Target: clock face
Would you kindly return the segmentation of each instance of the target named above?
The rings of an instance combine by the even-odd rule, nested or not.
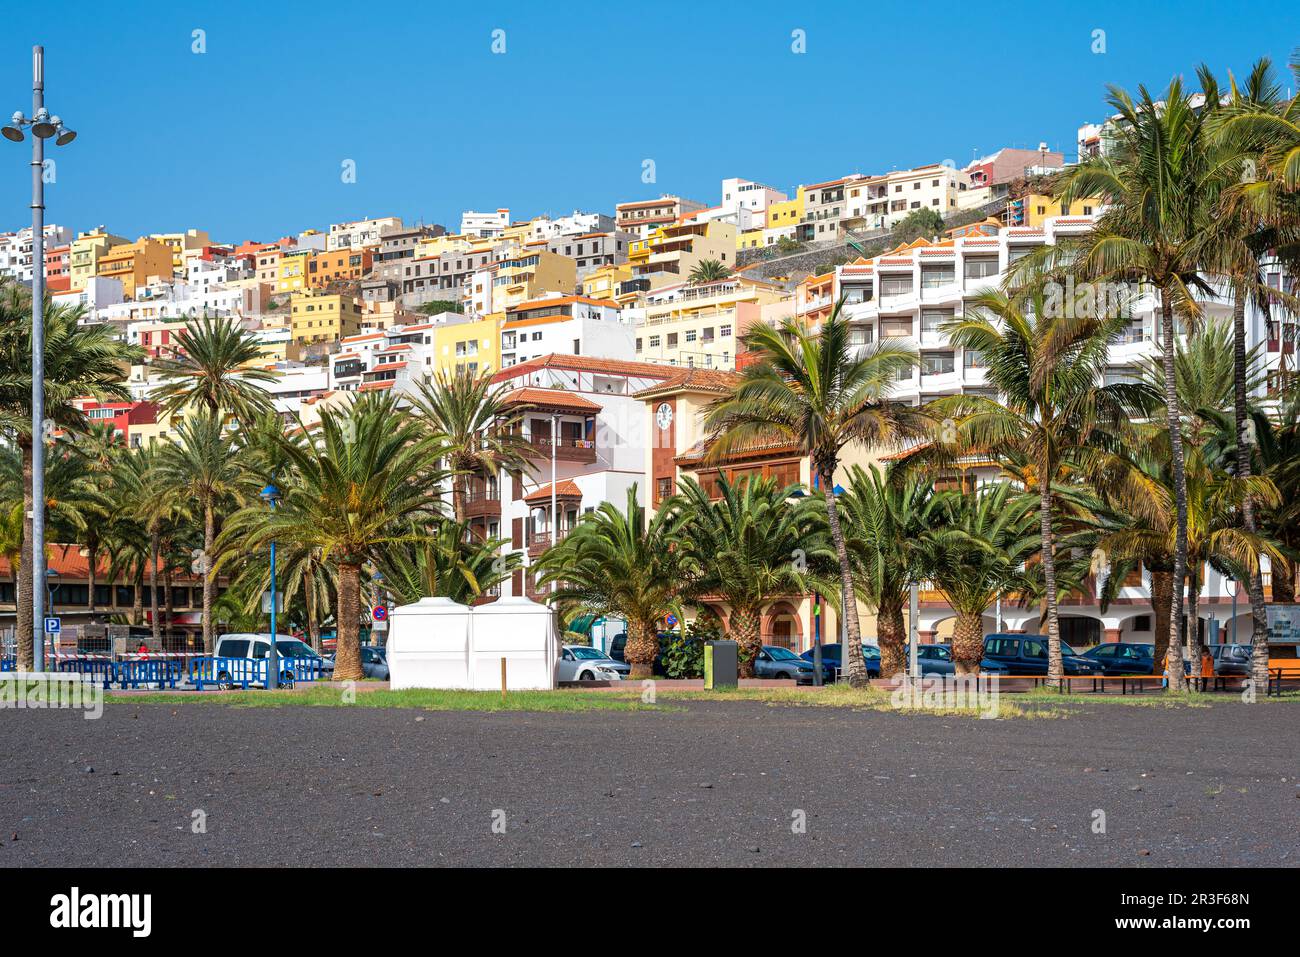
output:
[[[661,403],[656,410],[656,421],[660,429],[664,430],[668,429],[672,422],[673,418],[673,408],[667,403]]]

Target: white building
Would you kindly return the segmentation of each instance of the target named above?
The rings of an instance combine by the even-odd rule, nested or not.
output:
[[[330,225],[325,247],[327,251],[359,248],[378,245],[382,236],[389,232],[402,230],[403,223],[400,217],[381,217],[351,222]],[[299,237],[298,248],[315,248],[312,244],[303,242],[303,237]]]
[[[765,184],[734,177],[721,180],[721,197],[720,206],[725,216],[734,216],[738,229],[763,228],[767,226],[767,209],[772,203],[788,201],[787,194]],[[749,211],[748,226],[742,223],[741,209]]]
[[[460,235],[471,235],[486,238],[499,237],[510,224],[509,208],[500,208],[493,212],[486,213],[471,211],[464,211],[461,218]]]
[[[554,353],[597,356],[610,359],[631,360],[634,356],[634,327],[615,302],[584,297],[555,295],[533,300],[509,309],[501,329],[501,365],[503,369],[536,358]]]

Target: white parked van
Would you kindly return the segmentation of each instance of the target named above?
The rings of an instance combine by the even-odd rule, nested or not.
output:
[[[306,643],[290,635],[276,634],[276,649],[280,659],[280,669],[284,682],[293,682],[297,677],[293,672],[293,663],[287,663],[282,659],[307,659],[317,678],[331,679],[334,671],[334,662],[319,655]],[[220,635],[214,646],[214,657],[231,659],[264,660],[269,655],[271,634],[267,633],[233,633]],[[215,678],[222,687],[232,687],[241,676],[233,674],[222,674],[219,667]]]

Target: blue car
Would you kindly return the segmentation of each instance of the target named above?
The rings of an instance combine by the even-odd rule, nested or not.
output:
[[[1081,657],[1094,661],[1101,667],[1104,674],[1108,676],[1139,675],[1155,675],[1154,643],[1126,642],[1105,642],[1081,653]],[[1183,663],[1185,676],[1190,674],[1190,663],[1184,659]]]
[[[1048,636],[1033,634],[992,634],[985,637],[984,653],[985,658],[1006,666],[1010,675],[1046,675],[1048,671]],[[1078,654],[1062,641],[1061,646],[1063,670],[1066,675],[1101,675],[1103,670],[1102,666],[1093,660]]]
[[[842,651],[839,643],[821,645],[824,684],[834,682],[836,673],[842,666],[841,659]],[[868,678],[880,678],[880,652],[877,646],[863,643],[863,650]],[[811,648],[800,655],[804,660],[810,663],[814,661],[815,648]]]
[[[955,665],[950,644],[922,644],[917,646],[917,657],[918,669],[923,677],[932,675],[945,676],[955,674]],[[986,657],[980,661],[980,672],[987,674],[1006,674],[1010,671],[1007,665]],[[910,646],[904,646],[905,661],[910,663]]]

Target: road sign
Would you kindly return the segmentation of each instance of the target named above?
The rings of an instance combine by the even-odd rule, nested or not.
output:
[[[61,619],[58,617],[44,617],[44,632],[48,635],[56,635],[61,633]]]
[[[387,617],[387,611],[386,607],[381,605],[382,606],[375,606],[372,611],[372,616],[373,620],[378,622],[385,621]]]

